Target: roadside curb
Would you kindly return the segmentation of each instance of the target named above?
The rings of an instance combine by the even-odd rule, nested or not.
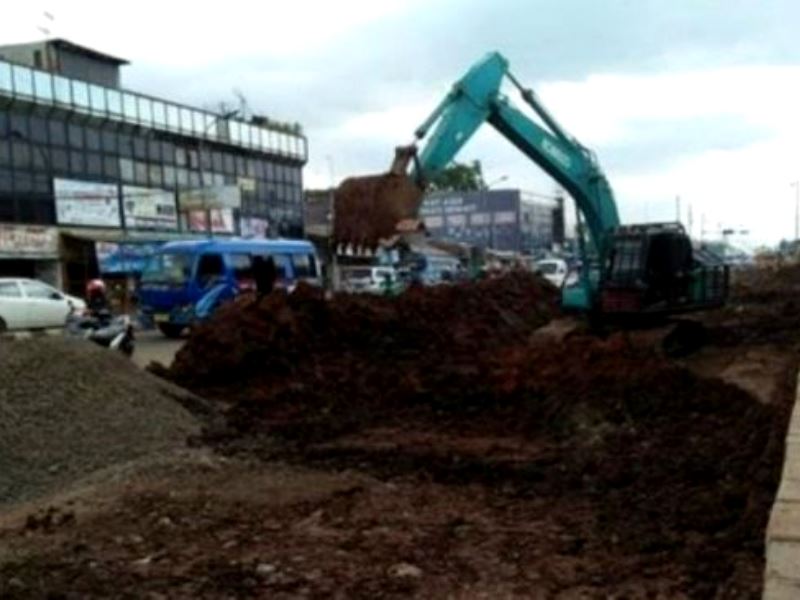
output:
[[[32,339],[37,337],[56,336],[62,335],[63,331],[61,328],[53,328],[51,329],[28,331],[17,331],[0,334],[0,339],[5,340],[23,340]]]
[[[762,597],[766,600],[787,600],[800,598],[800,377],[795,397],[795,402],[787,434],[783,470],[780,484],[770,517],[766,535],[766,563],[764,592]]]

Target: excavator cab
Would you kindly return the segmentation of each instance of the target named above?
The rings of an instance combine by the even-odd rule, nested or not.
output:
[[[680,223],[658,223],[618,227],[612,235],[610,248],[600,281],[599,296],[601,311],[607,315],[636,315],[683,312],[721,306],[727,297],[729,278],[728,268],[720,260],[710,253],[695,251],[688,236]]]

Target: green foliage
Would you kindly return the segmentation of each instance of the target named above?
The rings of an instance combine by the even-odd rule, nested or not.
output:
[[[433,191],[474,191],[485,189],[486,185],[482,173],[481,162],[476,160],[471,163],[461,163],[455,162],[439,172],[429,183],[429,188]]]

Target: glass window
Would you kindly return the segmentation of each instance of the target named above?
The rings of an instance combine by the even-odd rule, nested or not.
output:
[[[196,188],[201,187],[201,183],[199,173],[195,171],[190,171],[189,174],[189,184],[188,184],[190,188]]]
[[[218,138],[218,130],[216,126],[217,122],[217,117],[214,115],[206,113],[203,113],[203,130],[202,132],[204,136],[209,136],[214,138]]]
[[[221,254],[203,254],[200,259],[197,270],[197,277],[199,284],[203,287],[207,287],[215,283],[217,279],[224,275],[225,269]]]
[[[116,115],[120,115],[123,114],[122,99],[122,94],[118,91],[109,89],[107,92],[107,103],[109,112]]]
[[[185,149],[181,147],[175,147],[175,161],[176,165],[181,166],[187,166],[187,157]]]
[[[235,163],[233,155],[225,152],[224,157],[224,170],[227,174],[231,174],[235,173]]]
[[[103,173],[106,177],[115,179],[119,177],[119,160],[114,156],[104,156],[103,159],[104,166],[103,167]]]
[[[103,150],[107,153],[112,153],[116,154],[118,149],[118,138],[116,133],[112,131],[104,130],[102,132],[102,138]]]
[[[0,90],[6,91],[8,92],[13,91],[13,84],[11,67],[8,63],[0,62]]]
[[[232,121],[228,121],[228,125],[229,133],[231,141],[236,144],[240,144],[242,139],[241,130],[241,124],[237,121],[230,120]]]
[[[68,126],[68,135],[69,145],[74,148],[82,148],[84,144],[83,134],[84,134],[83,128],[79,125],[71,122]]]
[[[91,175],[98,176],[102,175],[102,158],[100,154],[91,152],[93,153],[87,153],[87,172]]]
[[[252,279],[252,256],[245,253],[228,254],[227,256],[229,267],[233,273],[234,278],[238,281]]]
[[[90,105],[88,88],[88,84],[78,81],[73,80],[72,82],[73,103],[78,108],[90,110]]]
[[[123,93],[123,114],[126,121],[133,122],[138,122],[137,98],[135,95],[128,93]]]
[[[163,184],[162,169],[159,164],[150,164],[148,168],[149,180],[149,184],[160,188]]]
[[[33,178],[31,172],[17,170],[14,174],[14,190],[17,192],[24,192],[28,193],[33,191]],[[23,208],[28,202],[23,202]],[[27,220],[23,215],[23,220]]]
[[[43,118],[36,116],[31,116],[29,121],[30,127],[30,139],[35,142],[46,144],[48,142],[47,127],[47,123]]]
[[[53,148],[50,152],[50,158],[52,167],[56,172],[65,173],[69,171],[68,154],[66,150],[58,148]]]
[[[138,105],[139,117],[140,121],[145,124],[152,124],[153,119],[152,108],[152,102],[149,98],[139,97],[138,101]]]
[[[12,69],[15,93],[30,96],[34,96],[32,71],[26,67],[15,65]]]
[[[105,88],[97,85],[90,85],[89,90],[90,100],[92,111],[101,115],[105,115],[108,109],[106,99]]]
[[[49,151],[46,146],[40,145],[31,145],[31,157],[34,170],[39,171],[50,171],[50,166]]]
[[[190,134],[193,130],[193,125],[192,112],[190,109],[181,107],[180,112],[181,130]]]
[[[153,139],[148,139],[148,160],[155,162],[161,162],[161,144],[159,140]]]
[[[213,170],[218,171],[223,171],[223,156],[221,152],[215,151],[212,156],[213,158]]]
[[[164,174],[164,185],[170,187],[174,187],[175,183],[176,175],[174,166],[165,165],[163,168]]]
[[[119,154],[123,156],[130,157],[133,155],[133,141],[130,135],[124,134],[119,134],[118,139],[118,150]]]
[[[11,153],[9,140],[7,139],[0,139],[0,165],[10,165],[11,161]]]
[[[153,120],[156,126],[160,128],[166,128],[167,124],[166,107],[164,103],[159,101],[153,101],[152,111],[153,115]]]
[[[89,127],[85,128],[85,137],[86,145],[87,149],[94,151],[101,151],[101,137],[100,132],[96,129]]]
[[[20,289],[17,282],[12,281],[8,281],[4,282],[0,281],[0,297],[9,298],[17,298],[22,296]]]
[[[310,254],[292,254],[292,262],[295,278],[303,278],[307,277],[312,278],[317,276],[316,261],[314,256]]]
[[[81,175],[85,173],[84,154],[80,151],[72,151],[69,153],[70,159],[70,171],[74,174]]]
[[[22,281],[20,284],[26,296],[30,298],[59,300],[64,299],[59,292],[53,288],[43,283],[34,281]]]
[[[190,254],[168,253],[163,254],[156,254],[149,258],[143,270],[142,277],[142,282],[149,283],[176,283],[178,284],[187,282],[191,276],[192,267],[194,260],[194,255]]]
[[[52,78],[50,74],[37,71],[34,74],[34,80],[35,94],[37,99],[50,103],[53,101],[53,97]]]
[[[200,111],[192,110],[193,122],[193,132],[197,135],[203,136],[204,132],[205,122],[205,115]]]
[[[126,158],[119,158],[119,169],[120,177],[124,180],[129,182],[134,180],[134,171],[133,160]]]
[[[26,141],[13,139],[11,146],[13,161],[13,166],[16,168],[29,168],[31,165],[31,149],[30,144]]]
[[[179,110],[177,106],[170,104],[167,107],[167,121],[169,129],[178,130],[180,127],[180,123]]]
[[[200,156],[201,168],[204,170],[210,170],[212,167],[212,155],[210,150],[203,148],[200,152]]]
[[[66,145],[66,130],[65,125],[62,121],[56,120],[48,120],[48,126],[51,144],[56,145]]]
[[[236,156],[236,164],[237,174],[241,176],[245,175],[246,169],[246,159],[242,156]]]
[[[174,164],[175,160],[175,146],[170,142],[162,142],[162,159],[164,163]]]
[[[145,160],[147,157],[148,151],[147,139],[140,137],[133,137],[133,143],[134,157],[138,159]]]
[[[188,186],[188,171],[183,168],[176,169],[177,183],[179,186],[184,187]]]
[[[148,164],[140,161],[134,161],[134,169],[135,181],[140,184],[146,185],[148,181]]]

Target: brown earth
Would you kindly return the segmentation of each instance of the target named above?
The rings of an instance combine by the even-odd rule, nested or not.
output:
[[[226,427],[207,427],[204,441],[228,457],[201,471],[131,483],[104,505],[82,513],[60,502],[0,523],[0,547],[12,548],[0,567],[0,588],[11,597],[41,597],[58,592],[64,597],[475,598],[757,598],[762,590],[764,529],[779,476],[798,356],[799,320],[785,295],[762,296],[763,285],[737,281],[735,298],[727,309],[699,317],[710,327],[710,345],[681,361],[664,357],[647,334],[617,333],[602,340],[576,331],[558,343],[532,332],[556,315],[554,290],[521,273],[476,284],[416,290],[397,299],[340,296],[329,303],[307,288],[292,296],[274,294],[260,303],[244,298],[194,333],[166,376],[220,403]],[[756,275],[777,289],[793,286],[791,274]],[[754,371],[747,361],[771,367]]]

